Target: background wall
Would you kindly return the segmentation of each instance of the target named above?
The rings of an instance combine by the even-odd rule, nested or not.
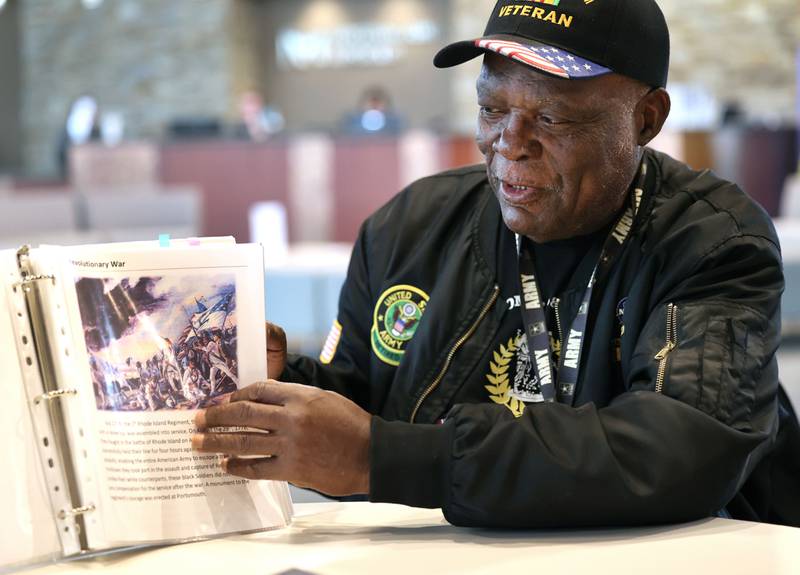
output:
[[[289,126],[296,129],[329,128],[336,125],[344,113],[354,110],[364,89],[374,85],[382,87],[390,94],[395,108],[403,113],[408,127],[447,127],[450,110],[447,78],[432,66],[431,61],[434,53],[447,37],[451,11],[450,2],[446,0],[353,0],[343,1],[321,0],[294,0],[287,2],[253,0],[258,9],[257,27],[263,66],[262,89],[267,101],[276,104],[283,112]],[[279,65],[275,39],[279,32],[286,29],[317,34],[356,27],[367,23],[402,30],[407,26],[434,25],[439,32],[427,42],[402,47],[396,60],[384,65],[359,63],[324,68],[290,69]],[[354,57],[376,49],[370,42],[354,42],[345,48]]]
[[[54,173],[56,141],[71,102],[82,93],[94,94],[104,109],[121,112],[126,120],[126,137],[133,139],[161,137],[168,122],[178,117],[199,116],[235,120],[239,93],[257,87],[286,117],[288,130],[334,129],[345,111],[353,109],[364,87],[374,84],[385,86],[410,127],[448,128],[467,135],[475,130],[474,82],[479,62],[437,72],[429,62],[438,47],[449,41],[480,34],[495,0],[107,0],[91,11],[83,7],[81,0],[9,0],[0,18],[0,63],[5,79],[0,85],[0,119],[4,128],[0,144],[0,170],[7,170],[22,155],[26,172],[37,175]],[[795,122],[797,52],[800,45],[800,5],[797,0],[659,0],[671,27],[673,42],[671,87],[676,97],[673,118],[679,129],[693,128],[714,130],[722,105],[737,102],[748,122],[770,126]],[[363,66],[289,71],[276,63],[275,32],[287,28],[310,31],[367,23],[388,24],[427,20],[438,24],[439,37],[421,45],[409,46],[401,59],[383,66]],[[693,125],[691,115],[706,109],[704,123]],[[21,118],[23,138],[18,135],[16,117]],[[14,79],[21,75],[21,93]],[[19,30],[10,24],[18,16]]]
[[[23,0],[19,5],[22,31],[23,99],[23,128],[27,137],[24,152],[26,166],[34,173],[53,173],[56,167],[56,145],[59,131],[75,98],[85,94],[93,95],[104,110],[117,110],[125,115],[128,138],[160,137],[166,123],[178,116],[222,116],[228,111],[228,53],[224,31],[229,3],[221,0],[122,0],[106,1],[93,10],[86,10],[78,0]]]
[[[706,104],[697,98],[713,99],[718,107],[713,121],[717,120],[725,104],[734,103],[740,106],[746,121],[775,125],[795,123],[798,53],[800,49],[800,2],[796,0],[658,0],[670,29],[672,49],[669,82],[677,105],[697,108]],[[474,81],[478,67],[473,64],[462,66],[454,73],[451,87],[455,110],[459,113],[453,124],[463,131],[473,130],[475,116]],[[456,40],[480,34],[495,0],[452,0],[454,19],[452,29]],[[685,114],[683,110],[674,110],[676,118]],[[685,100],[682,96],[688,87],[690,92]]]
[[[796,87],[796,65],[800,43],[800,2],[795,0],[659,0],[671,30],[672,51],[670,83],[696,84],[704,87],[721,102],[737,102],[749,119],[768,123],[787,123],[794,119]]]

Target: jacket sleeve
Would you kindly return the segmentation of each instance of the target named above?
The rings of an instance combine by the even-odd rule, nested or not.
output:
[[[523,415],[516,419],[505,407],[494,405],[456,405],[442,425],[415,426],[373,418],[370,500],[443,508],[446,518],[456,525],[518,527],[629,525],[690,520],[715,514],[732,498],[775,436],[777,371],[775,355],[779,337],[779,303],[783,280],[778,248],[767,238],[740,235],[713,248],[653,305],[636,340],[625,383],[627,390],[601,409],[590,403],[577,408],[555,403],[529,405]],[[675,334],[667,334],[667,316],[671,307],[677,318]],[[671,336],[675,345],[662,361],[655,359]]]
[[[367,222],[362,227],[352,253],[345,282],[340,293],[338,317],[326,344],[331,346],[332,357],[327,358],[326,363],[321,360],[293,354],[289,355],[286,367],[281,375],[282,381],[311,385],[336,392],[349,398],[365,409],[369,409],[372,394],[368,385],[369,340],[371,301],[367,260]]]

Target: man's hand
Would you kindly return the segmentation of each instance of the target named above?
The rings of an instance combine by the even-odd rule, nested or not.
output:
[[[268,372],[268,378],[275,380],[279,378],[285,368],[287,353],[287,341],[285,332],[281,327],[266,321],[267,356]]]
[[[199,432],[193,436],[192,446],[199,451],[224,453],[223,467],[228,473],[251,479],[286,480],[298,486],[310,488],[335,496],[369,493],[369,449],[371,416],[351,401],[335,393],[303,385],[268,381],[251,385],[231,394],[229,402],[197,412],[195,420]],[[247,427],[270,432],[213,432],[213,427]]]

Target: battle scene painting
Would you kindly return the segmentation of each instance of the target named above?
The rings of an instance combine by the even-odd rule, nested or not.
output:
[[[75,282],[97,409],[113,411],[148,411],[198,409],[219,403],[225,395],[238,389],[236,294],[234,276],[225,274],[203,275],[196,274],[109,278],[80,278]]]

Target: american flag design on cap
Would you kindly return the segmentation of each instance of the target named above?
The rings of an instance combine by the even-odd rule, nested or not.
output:
[[[560,49],[549,46],[533,46],[505,40],[489,39],[476,39],[475,43],[476,47],[492,51],[540,70],[562,78],[581,78],[592,77],[612,72],[611,70],[595,63]]]

